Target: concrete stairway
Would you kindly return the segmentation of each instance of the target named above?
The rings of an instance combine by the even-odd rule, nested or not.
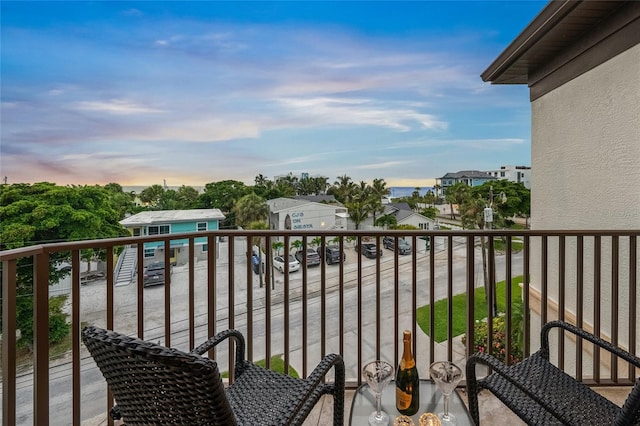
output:
[[[116,270],[114,271],[115,279],[115,286],[121,286],[130,284],[137,270],[137,248],[134,246],[126,246],[116,266]]]

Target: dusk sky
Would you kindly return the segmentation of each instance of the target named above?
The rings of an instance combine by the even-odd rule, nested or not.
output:
[[[61,184],[96,184],[147,185],[158,184],[199,186],[229,178],[251,184],[259,173],[269,178],[289,172],[328,176],[330,183],[344,173],[357,182],[383,178],[389,186],[428,186],[449,171],[498,169],[501,165],[530,165],[530,109],[527,86],[494,85],[482,82],[480,75],[547,3],[539,1],[400,1],[174,2],[15,2],[1,1],[1,110],[0,173],[9,183],[46,181]]]

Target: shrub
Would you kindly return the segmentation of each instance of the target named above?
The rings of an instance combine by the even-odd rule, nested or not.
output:
[[[66,295],[49,298],[49,343],[52,344],[62,341],[70,332],[70,324],[67,323],[67,314],[63,312],[62,308],[67,298]],[[20,333],[19,346],[31,349],[33,345],[33,296],[23,296],[17,298],[17,315],[21,324]]]
[[[506,355],[506,327],[504,315],[493,319],[492,346],[490,352],[487,348],[488,342],[488,323],[486,320],[476,321],[474,328],[474,352],[488,353],[496,358],[506,364],[507,360]],[[522,360],[523,356],[520,339],[521,331],[518,330],[517,321],[512,321],[512,330],[510,354],[509,364],[513,364]],[[466,344],[466,336],[463,336],[462,342]]]

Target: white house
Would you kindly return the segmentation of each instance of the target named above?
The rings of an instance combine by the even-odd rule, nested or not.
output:
[[[522,183],[527,189],[531,189],[531,166],[520,166],[507,165],[501,166],[499,170],[494,170],[486,171],[489,175],[494,177],[498,179],[506,180],[517,183]]]
[[[282,197],[266,201],[269,208],[269,224],[271,229],[280,230],[320,230],[325,231],[335,229],[347,229],[348,209],[340,204],[332,204],[315,202],[304,199],[295,199]]]
[[[383,204],[384,209],[382,213],[375,214],[377,219],[385,215],[391,215],[395,217],[397,225],[410,225],[422,230],[432,230],[436,229],[436,221],[412,210],[408,203],[389,203],[387,204]],[[363,221],[360,227],[362,229],[374,229],[373,219],[372,215]]]

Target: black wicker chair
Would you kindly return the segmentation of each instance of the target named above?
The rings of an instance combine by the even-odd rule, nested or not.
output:
[[[245,343],[242,334],[236,330],[228,330],[218,334],[189,353],[184,352],[91,326],[83,330],[82,339],[101,371],[114,395],[117,405],[110,414],[116,420],[121,417],[127,425],[175,424],[186,425],[301,425],[322,395],[330,393],[333,397],[333,422],[335,426],[342,426],[344,421],[344,364],[341,356],[336,354],[327,355],[314,370],[307,379],[298,379],[262,368],[244,359]],[[233,383],[225,389],[216,361],[200,356],[229,337],[235,342],[235,375]],[[333,366],[336,380],[332,383],[323,383],[323,379]]]
[[[476,354],[467,360],[466,368],[469,408],[475,423],[479,426],[478,392],[482,389],[488,389],[517,415],[528,424],[541,425],[636,425],[640,424],[640,377],[636,382],[622,407],[617,406],[585,385],[564,372],[549,362],[549,331],[555,327],[568,331],[583,339],[587,340],[625,360],[640,369],[640,359],[602,339],[577,327],[562,321],[553,321],[543,326],[541,334],[541,349],[526,359],[509,367],[488,354]],[[476,377],[476,364],[488,365],[494,372],[481,380]]]

